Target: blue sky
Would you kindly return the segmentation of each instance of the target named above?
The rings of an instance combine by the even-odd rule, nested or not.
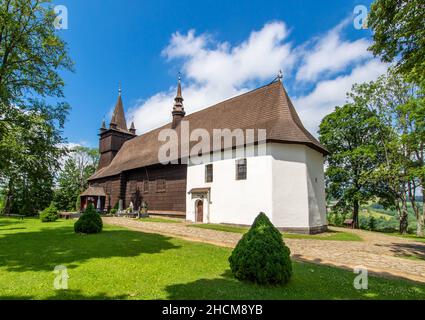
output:
[[[63,132],[69,142],[96,147],[98,142],[98,129],[104,116],[109,124],[110,113],[117,99],[118,82],[122,83],[124,104],[129,122],[134,119],[139,134],[169,121],[177,75],[181,71],[186,110],[190,113],[230,97],[270,82],[281,68],[284,72],[284,83],[303,121],[309,130],[314,134],[322,117],[345,100],[345,93],[354,82],[371,80],[384,71],[386,67],[365,50],[370,43],[370,30],[356,30],[353,25],[354,7],[359,4],[369,6],[371,1],[303,1],[299,0],[259,1],[160,1],[55,0],[54,4],[67,6],[68,12],[68,29],[58,31],[68,44],[71,57],[75,63],[75,73],[64,72],[66,101],[73,107]]]

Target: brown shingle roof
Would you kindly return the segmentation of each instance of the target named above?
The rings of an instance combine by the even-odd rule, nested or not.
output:
[[[101,187],[89,186],[84,192],[79,195],[82,196],[106,196],[106,194],[103,187]]]
[[[328,152],[303,126],[290,99],[279,80],[270,84],[222,102],[205,109],[186,116],[183,120],[189,122],[190,130],[201,128],[206,129],[212,137],[213,129],[266,129],[267,133],[267,141],[302,144],[306,145],[326,155]],[[163,142],[158,141],[158,135],[161,129],[171,129],[171,123],[125,142],[122,147],[109,166],[101,169],[92,176],[90,180],[116,175],[124,171],[138,168],[159,163],[158,158],[158,151]],[[175,129],[179,133],[181,125]]]

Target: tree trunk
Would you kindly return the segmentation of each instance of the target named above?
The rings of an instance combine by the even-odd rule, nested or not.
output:
[[[419,210],[419,215],[417,221],[417,236],[420,237],[424,237],[424,233],[425,217],[425,202],[423,199],[422,204],[422,215]],[[425,181],[422,181],[422,194],[424,197],[424,189]]]
[[[400,218],[399,231],[400,234],[406,234],[408,229],[408,215],[406,198],[402,199],[402,205]]]
[[[11,213],[12,202],[13,194],[13,186],[11,180],[9,180],[8,189],[6,197],[6,201],[4,209],[4,214],[6,215],[10,215]]]
[[[422,215],[418,217],[417,222],[417,229],[416,233],[417,237],[424,237],[424,215]]]
[[[359,227],[359,204],[358,200],[354,200],[353,209],[353,220],[354,228],[358,229]]]

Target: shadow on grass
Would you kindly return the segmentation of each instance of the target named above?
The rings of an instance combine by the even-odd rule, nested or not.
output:
[[[175,284],[167,287],[168,299],[183,300],[189,299],[198,300],[310,300],[371,299],[387,299],[391,300],[416,299],[422,300],[425,293],[425,287],[422,283],[407,282],[369,277],[369,288],[365,290],[358,290],[354,288],[353,283],[354,277],[353,273],[326,266],[318,266],[301,263],[294,263],[294,273],[289,283],[285,285],[265,286],[239,281],[234,278],[230,270],[226,270],[219,278],[211,279],[200,279],[189,283]]]
[[[391,252],[393,252],[396,257],[412,259],[421,260],[425,260],[425,242],[424,244],[416,243],[392,243],[390,244],[376,244],[376,246],[384,247],[388,247],[389,248]]]
[[[52,295],[42,299],[43,300],[119,300],[128,299],[128,295],[122,295],[112,296],[105,293],[98,293],[94,295],[90,295],[84,294],[79,290],[56,290]],[[20,296],[16,295],[16,296],[11,295],[9,296],[0,296],[0,300],[40,300],[40,297],[30,296]]]
[[[23,225],[24,221],[22,220],[13,220],[7,217],[1,216],[0,217],[0,228],[11,225],[17,225],[15,224],[22,223]],[[1,228],[0,230],[2,230]]]
[[[0,256],[0,266],[6,270],[13,272],[36,271],[52,271],[56,265],[65,265],[71,269],[83,262],[93,258],[132,257],[142,254],[154,254],[167,250],[180,248],[169,241],[171,238],[156,234],[149,234],[106,227],[103,232],[93,235],[75,235],[72,224],[65,226],[44,228],[27,232],[6,233],[0,234],[1,247]]]

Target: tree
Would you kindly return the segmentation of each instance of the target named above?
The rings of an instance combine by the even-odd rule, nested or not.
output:
[[[422,214],[419,207],[415,202],[416,190],[421,189],[423,195],[425,176],[424,151],[424,105],[425,83],[425,30],[424,26],[425,16],[425,5],[422,0],[377,0],[372,4],[368,22],[374,33],[373,37],[374,42],[370,49],[376,56],[380,56],[384,62],[395,62],[397,67],[395,72],[404,77],[404,82],[410,82],[409,86],[413,91],[409,99],[398,106],[395,114],[398,114],[398,128],[402,130],[400,138],[405,155],[404,159],[408,164],[404,171],[408,177],[407,192],[417,219],[417,236],[423,236],[423,231],[425,211],[425,207],[422,202]]]
[[[69,107],[62,99],[64,83],[59,73],[62,70],[72,70],[72,63],[67,53],[66,44],[57,35],[53,24],[55,17],[50,1],[40,0],[5,0],[0,2],[0,183],[6,197],[4,210],[31,213],[43,208],[50,202],[52,194],[52,186],[54,173],[59,166],[59,160],[66,151],[59,146],[63,141],[61,133]],[[57,100],[55,106],[44,102],[47,97]]]
[[[374,32],[373,37],[374,42],[370,49],[374,55],[380,56],[384,62],[392,62],[396,60],[400,71],[402,73],[418,84],[423,83],[425,78],[425,30],[424,26],[425,16],[425,5],[423,0],[375,0],[371,6],[371,10],[368,19],[368,24]]]
[[[49,0],[5,0],[0,2],[0,97],[4,107],[10,110],[13,105],[21,109],[31,105],[31,95],[35,94],[41,97],[63,97],[63,87],[64,83],[58,71],[62,69],[67,70],[72,70],[72,62],[67,53],[66,43],[57,35],[54,26],[55,14]],[[8,111],[5,116],[9,116]]]
[[[44,208],[49,205],[53,195],[52,190],[55,170],[59,167],[59,159],[65,151],[57,146],[62,140],[58,131],[53,127],[52,123],[53,119],[49,119],[48,115],[44,115],[34,112],[30,112],[23,115],[20,119],[22,125],[13,125],[0,142],[0,147],[6,154],[6,161],[0,162],[4,171],[0,173],[0,184],[6,195],[4,211],[7,213],[18,213],[31,215]]]
[[[360,205],[371,199],[374,195],[374,184],[369,178],[370,174],[381,160],[378,141],[378,123],[374,113],[366,108],[355,104],[347,104],[342,107],[336,107],[334,112],[326,116],[322,121],[320,125],[319,135],[320,142],[329,150],[330,154],[327,158],[327,167],[326,171],[327,185],[327,196],[333,199],[337,199],[336,209],[344,211],[351,210],[355,228],[359,228],[359,213]]]
[[[395,207],[399,214],[400,225],[399,229],[401,233],[407,232],[408,222],[408,209],[407,204],[410,200],[417,219],[417,235],[423,234],[423,214],[416,200],[416,190],[423,189],[424,173],[424,117],[425,112],[423,96],[418,87],[408,82],[395,70],[390,68],[387,74],[380,77],[375,81],[353,86],[353,90],[349,95],[353,100],[355,104],[374,112],[379,120],[379,136],[378,143],[383,149],[384,160],[370,176],[370,180],[375,180],[376,184],[381,186],[377,193],[385,204]]]
[[[99,157],[97,149],[91,149],[86,147],[78,146],[70,150],[70,154],[68,155],[64,165],[58,176],[58,185],[55,194],[55,202],[60,210],[76,210],[76,204],[79,194],[87,188],[87,180],[95,171],[97,167]]]

